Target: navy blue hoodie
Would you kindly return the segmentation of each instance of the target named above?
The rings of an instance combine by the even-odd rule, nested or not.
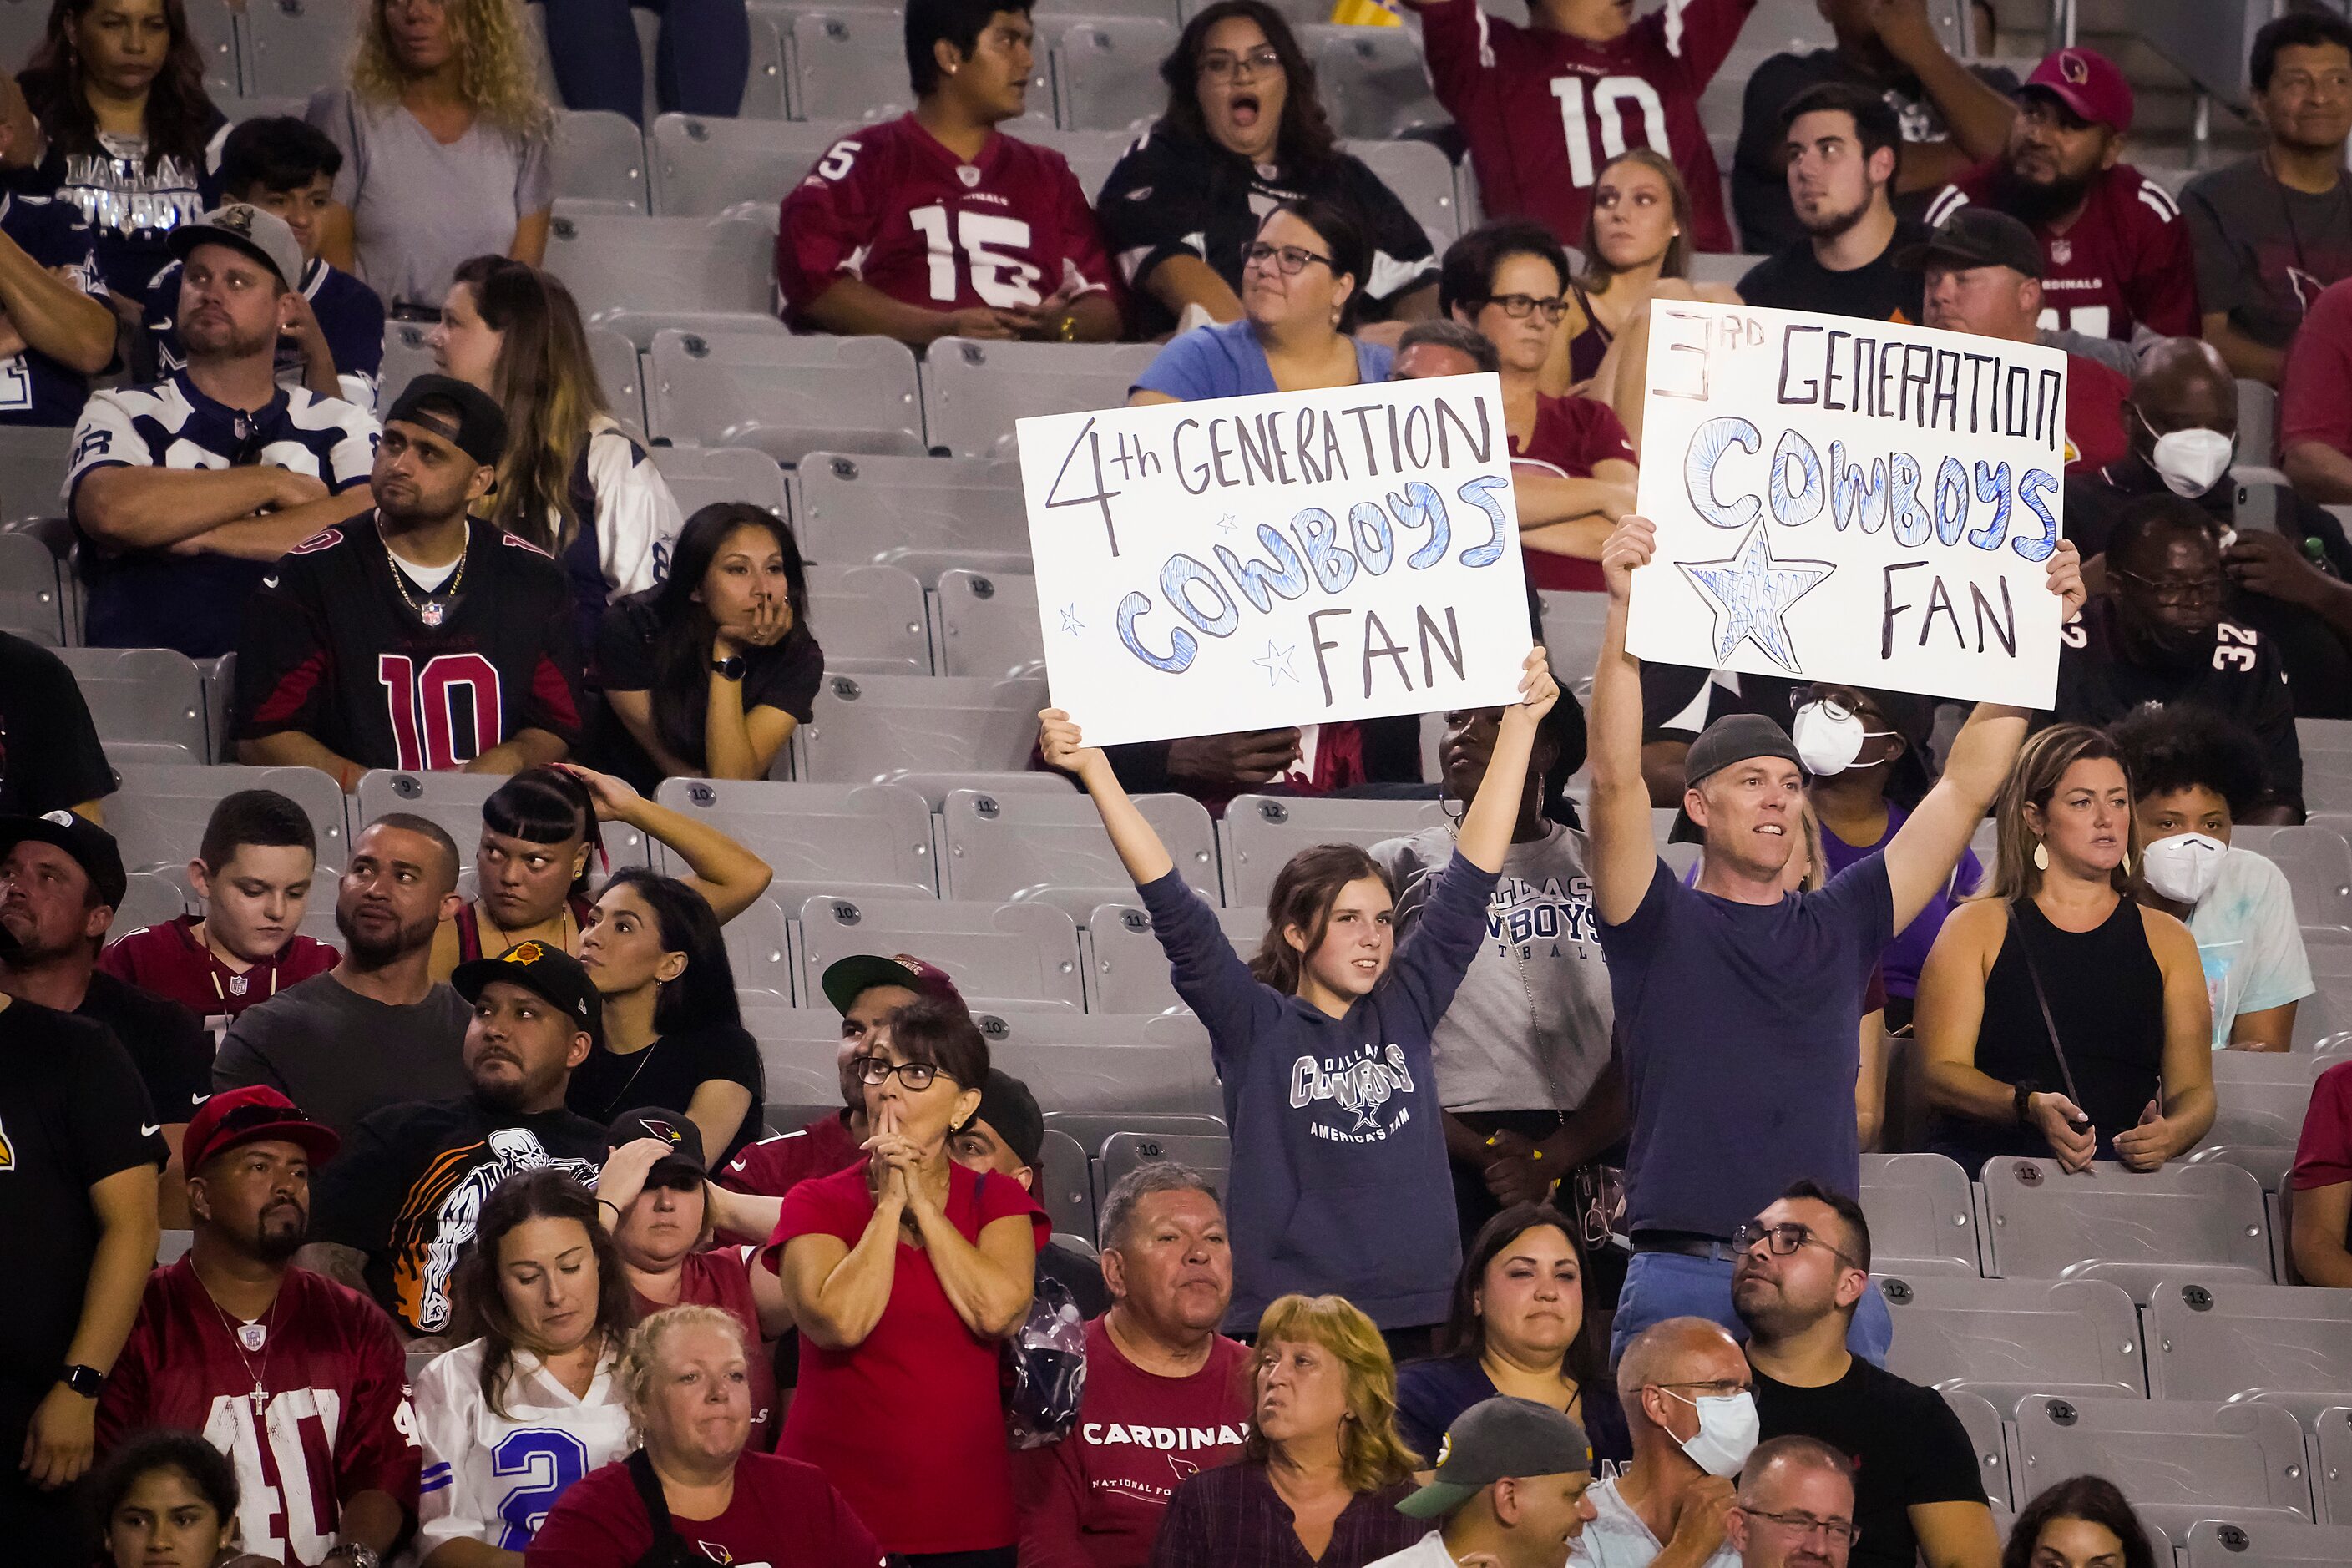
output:
[[[1182,998],[1209,1030],[1233,1144],[1227,1213],[1234,1261],[1234,1290],[1228,1331],[1253,1333],[1266,1304],[1287,1292],[1342,1294],[1386,1331],[1444,1321],[1460,1262],[1459,1235],[1432,1064],[1431,1036],[1478,949],[1496,879],[1455,854],[1440,877],[1416,924],[1379,984],[1339,1019],[1257,981],[1234,950],[1213,914],[1174,872],[1139,889]]]

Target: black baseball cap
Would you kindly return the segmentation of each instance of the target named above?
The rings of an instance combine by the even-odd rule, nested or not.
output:
[[[484,391],[458,379],[429,372],[413,378],[384,416],[384,420],[416,424],[452,441],[480,465],[496,467],[505,453],[508,433],[506,417],[501,406]],[[442,408],[427,407],[428,403],[453,406],[459,417],[454,430]]]
[[[61,809],[38,816],[0,816],[0,858],[5,858],[17,844],[29,839],[54,845],[73,858],[91,881],[98,903],[119,909],[127,892],[127,876],[116,839],[105,828],[70,811]]]
[[[1893,258],[1897,268],[1925,270],[1932,267],[1964,268],[1995,265],[2010,268],[2029,278],[2041,279],[2044,267],[2041,247],[2024,223],[2006,213],[1973,204],[1962,206],[1938,226],[1928,238],[1905,248]]]
[[[663,1184],[664,1179],[689,1173],[696,1184],[708,1178],[707,1162],[698,1129],[689,1118],[664,1108],[647,1107],[628,1111],[614,1120],[609,1130],[609,1146],[615,1149],[641,1139],[653,1138],[669,1143],[673,1153],[657,1162],[647,1173],[646,1185]]]
[[[450,984],[468,1003],[477,1002],[488,983],[505,982],[522,986],[558,1006],[599,1047],[603,1044],[602,998],[579,960],[553,944],[530,940],[512,946],[497,958],[481,958],[459,964],[450,976]]]
[[[1738,763],[1759,756],[1778,757],[1802,765],[1788,732],[1778,723],[1759,713],[1731,714],[1712,723],[1690,744],[1685,759],[1685,788],[1694,787],[1713,773]]]
[[[966,1007],[963,997],[944,971],[913,955],[901,953],[897,955],[860,954],[844,957],[824,969],[819,984],[827,1000],[845,1016],[862,994],[878,985],[907,987],[919,994]]]
[[[991,1068],[973,1119],[986,1123],[1016,1158],[1033,1170],[1041,1166],[1045,1125],[1037,1100],[1024,1083],[1000,1069]]]
[[[1433,1519],[1447,1517],[1485,1489],[1502,1479],[1570,1474],[1592,1469],[1591,1449],[1584,1430],[1574,1419],[1550,1405],[1522,1398],[1498,1395],[1475,1404],[1455,1419],[1444,1436],[1432,1481],[1397,1503],[1399,1511],[1414,1518]]]

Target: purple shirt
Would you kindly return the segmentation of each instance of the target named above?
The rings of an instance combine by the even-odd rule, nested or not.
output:
[[[1917,916],[1884,950],[1881,962],[1885,992],[1891,996],[1915,999],[1919,973],[1940,927],[1956,902],[1976,890],[1982,878],[1982,867],[1971,849],[1963,847],[1953,877],[1931,896]],[[1823,850],[1832,876],[1891,841],[1907,816],[1906,810],[1888,801],[1886,831],[1877,844],[1859,847],[1848,845],[1822,824]]]
[[[1413,1545],[1428,1533],[1429,1522],[1398,1513],[1396,1504],[1416,1489],[1410,1480],[1354,1496],[1335,1521],[1331,1539],[1320,1559],[1310,1557],[1296,1535],[1294,1514],[1273,1487],[1264,1465],[1245,1461],[1193,1474],[1175,1489],[1150,1561],[1152,1568],[1360,1568]]]

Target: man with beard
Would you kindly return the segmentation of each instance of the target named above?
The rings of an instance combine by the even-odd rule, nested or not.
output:
[[[2287,676],[2272,638],[2221,615],[2224,578],[2220,543],[2204,511],[2192,500],[2168,493],[2143,497],[2122,510],[2108,538],[2104,588],[2064,629],[2054,710],[2046,719],[2102,728],[2147,703],[2199,702],[2254,735],[2265,752],[2266,778],[2261,803],[2240,821],[2270,825],[2302,821],[2302,764]]]
[[[428,819],[389,813],[359,834],[338,887],[335,917],[346,953],[335,967],[244,1012],[234,1021],[212,1068],[215,1089],[265,1084],[304,1108],[340,1136],[347,1137],[362,1118],[387,1105],[414,1098],[461,1092],[467,1084],[459,1050],[471,1012],[451,986],[431,981],[428,967],[434,931],[457,907],[458,851],[446,832]]]
[[[87,639],[92,646],[170,647],[196,658],[215,658],[235,648],[240,609],[278,556],[325,527],[362,511],[378,428],[368,414],[344,401],[277,384],[276,345],[294,317],[303,264],[300,247],[285,220],[257,206],[232,203],[172,232],[172,248],[184,262],[177,311],[188,363],[163,383],[97,392],[82,411],[62,491],[68,514],[84,535]]]
[[[98,1443],[105,1452],[136,1431],[162,1426],[195,1431],[233,1460],[242,1483],[238,1519],[243,1550],[289,1564],[370,1568],[393,1547],[416,1506],[421,1460],[401,1345],[382,1314],[363,1296],[290,1263],[309,1227],[311,1170],[334,1157],[340,1140],[271,1089],[257,1086],[215,1094],[188,1128],[188,1194],[194,1236],[189,1254],[150,1276],[136,1324],[99,1405]]]
[[[371,479],[375,511],[302,541],[278,562],[247,604],[239,649],[233,733],[242,763],[318,767],[351,791],[369,768],[509,773],[562,760],[581,731],[582,682],[573,594],[562,568],[536,547],[468,513],[494,484],[507,437],[504,411],[485,392],[448,376],[427,374],[414,379],[391,407]]]
[[[1935,199],[1927,220],[1937,225],[1971,202],[2011,215],[2028,226],[2043,255],[2044,326],[2129,342],[2145,331],[2162,336],[2194,336],[2200,326],[2190,238],[2172,196],[2119,159],[2135,112],[2133,94],[2120,69],[2095,50],[2071,47],[2048,56],[2026,80],[2003,154],[1964,174]]]
[[[1788,190],[1805,237],[1749,270],[1738,286],[1747,304],[1913,323],[1922,319],[1919,276],[1893,265],[1895,250],[1928,238],[1925,225],[1898,221],[1890,202],[1903,132],[1893,108],[1863,88],[1834,82],[1816,85],[1790,100],[1781,117]]]
[[[549,944],[527,941],[495,957],[459,965],[450,984],[474,1008],[462,1049],[468,1090],[453,1098],[392,1105],[363,1119],[320,1189],[316,1241],[304,1248],[301,1262],[372,1294],[409,1335],[440,1335],[453,1326],[451,1276],[473,1233],[481,1204],[503,1178],[517,1172],[551,1165],[593,1187],[608,1144],[607,1129],[564,1109],[570,1075],[602,1040],[602,1000],[580,961]]]

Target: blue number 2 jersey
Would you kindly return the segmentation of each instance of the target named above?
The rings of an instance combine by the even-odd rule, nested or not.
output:
[[[424,1449],[418,1553],[427,1556],[446,1542],[470,1539],[509,1552],[523,1552],[560,1495],[586,1473],[624,1458],[634,1447],[615,1375],[615,1356],[607,1350],[584,1398],[572,1394],[529,1351],[516,1350],[499,1413],[481,1397],[480,1373],[487,1342],[478,1339],[436,1357],[415,1381],[414,1398]]]

